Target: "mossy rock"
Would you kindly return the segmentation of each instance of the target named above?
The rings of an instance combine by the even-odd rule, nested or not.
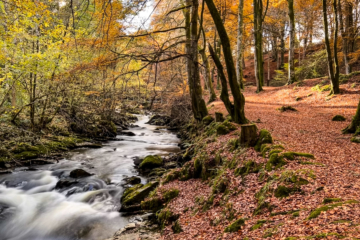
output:
[[[277,187],[274,192],[274,196],[281,199],[281,198],[285,198],[296,192],[300,192],[302,190],[296,187],[288,187],[281,185]]]
[[[261,164],[257,164],[256,162],[250,160],[250,161],[245,162],[244,166],[241,167],[235,170],[235,176],[241,176],[243,177],[251,173],[258,173],[261,169]]]
[[[324,198],[323,203],[323,204],[327,204],[335,202],[340,202],[343,200],[340,198]]]
[[[167,170],[163,168],[155,168],[153,169],[152,169],[148,176],[151,177],[159,177],[163,175],[167,172]]]
[[[121,201],[123,205],[132,205],[141,203],[149,194],[150,192],[156,188],[159,184],[159,182],[151,182],[141,187],[132,191],[125,196]]]
[[[343,116],[341,115],[337,115],[333,117],[332,120],[333,121],[344,121],[347,119]]]
[[[237,232],[242,229],[240,228],[245,225],[245,220],[243,219],[239,219],[237,220],[227,227],[225,228],[224,232]]]
[[[151,169],[155,168],[160,167],[163,165],[163,159],[159,156],[154,155],[150,155],[146,157],[145,158],[141,163],[139,166],[139,168],[144,170],[147,169]]]
[[[298,110],[291,106],[283,106],[279,108],[276,109],[281,112],[292,111],[296,111]]]
[[[217,125],[216,129],[216,133],[219,135],[225,135],[229,133],[230,133],[230,131],[225,125],[221,124],[220,124],[218,125]]]
[[[210,125],[213,121],[214,123],[214,118],[211,116],[209,115],[207,116],[202,119],[202,123],[206,126]]]
[[[147,199],[141,202],[141,209],[144,210],[150,210],[154,212],[156,212],[162,208],[164,203],[162,199],[159,197],[154,197]]]
[[[135,185],[132,187],[125,189],[125,192],[124,190],[123,194],[121,198],[121,202],[122,200],[123,199],[132,192],[138,189],[139,189],[145,185],[141,184],[138,184],[136,185]]]
[[[259,135],[259,139],[256,144],[254,148],[255,148],[256,151],[260,151],[261,150],[261,146],[264,144],[271,144],[273,143],[273,139],[270,132],[268,130],[264,129],[261,129]]]
[[[23,152],[20,152],[22,153],[16,154],[15,153],[14,158],[22,160],[27,160],[36,158],[40,156],[41,155],[37,152],[27,151]]]
[[[168,203],[169,202],[173,199],[177,197],[179,194],[179,190],[177,189],[171,189],[167,191],[163,194],[163,196],[164,200]]]
[[[303,157],[311,159],[315,159],[314,155],[312,154],[307,153],[291,152],[286,152],[282,154],[283,157],[289,160],[295,160],[295,157]]]
[[[193,165],[189,162],[185,164],[180,171],[180,173],[179,180],[184,181],[188,180],[194,177],[194,169]]]
[[[273,169],[277,169],[287,164],[283,157],[283,156],[280,155],[276,153],[273,153],[270,158],[266,164],[265,169],[268,171],[272,171]]]

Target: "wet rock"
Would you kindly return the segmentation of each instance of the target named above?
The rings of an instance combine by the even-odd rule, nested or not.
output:
[[[60,189],[69,187],[78,183],[78,181],[70,179],[62,179],[58,181],[55,187],[55,189]]]
[[[123,132],[123,131],[119,133],[119,135],[132,136],[136,136],[136,134],[132,132]]]
[[[70,173],[70,177],[73,178],[82,178],[91,176],[94,174],[91,174],[82,169],[74,169],[76,170],[72,170]]]
[[[134,157],[133,159],[135,166],[139,166],[142,162],[144,159],[139,157]]]
[[[146,157],[145,158],[138,167],[143,170],[151,169],[155,168],[160,167],[163,165],[163,161],[161,157],[157,156],[150,155]]]
[[[149,194],[152,191],[159,185],[159,182],[151,182],[139,188],[135,189],[128,193],[125,192],[129,189],[127,189],[124,193],[124,195],[122,199],[121,200],[122,205],[120,211],[128,211],[129,207],[131,209],[132,206],[140,205],[141,201],[143,201]]]
[[[161,115],[153,115],[147,123],[148,124],[153,125],[164,126],[169,124],[171,120],[169,116]]]
[[[125,178],[124,180],[125,184],[129,184],[133,185],[141,183],[141,178],[136,176],[131,176],[133,177]]]
[[[124,227],[126,230],[132,229],[136,228],[136,224],[134,223],[130,223]]]

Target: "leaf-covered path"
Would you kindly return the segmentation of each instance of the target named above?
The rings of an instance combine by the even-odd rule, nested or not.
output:
[[[355,112],[360,96],[359,87],[351,88],[346,85],[341,85],[346,94],[328,98],[325,92],[318,92],[311,90],[315,80],[309,80],[301,87],[290,86],[279,88],[266,88],[265,92],[258,94],[254,94],[255,88],[249,88],[245,91],[246,103],[246,117],[256,123],[259,129],[265,128],[271,132],[276,143],[284,145],[287,151],[303,152],[315,154],[315,159],[305,164],[290,162],[286,165],[285,169],[273,171],[272,174],[279,176],[285,171],[292,171],[298,173],[310,173],[315,175],[307,178],[311,183],[302,187],[302,193],[293,194],[286,198],[280,199],[273,196],[266,199],[274,208],[273,212],[281,214],[264,213],[258,216],[252,216],[257,203],[254,196],[266,183],[259,181],[257,173],[248,175],[245,182],[234,175],[231,170],[226,173],[233,191],[240,188],[240,193],[234,194],[228,198],[226,204],[222,203],[222,197],[216,197],[213,206],[207,211],[196,210],[199,206],[199,199],[208,199],[211,194],[211,187],[200,180],[193,180],[186,182],[177,181],[167,184],[162,188],[178,188],[181,192],[180,197],[170,204],[170,208],[181,215],[179,220],[183,227],[184,232],[180,234],[173,234],[169,227],[164,230],[164,239],[242,239],[247,236],[250,240],[266,237],[270,239],[285,239],[290,236],[294,239],[318,238],[337,239],[341,237],[348,239],[360,238],[360,206],[356,201],[360,201],[360,145],[350,142],[351,135],[341,135],[341,130],[347,126]],[[236,219],[241,218],[246,219],[245,224],[238,233],[224,233],[224,229],[233,221],[222,217],[231,208]],[[229,139],[237,136],[238,131],[225,136],[219,137],[216,143],[207,144],[209,149],[216,149],[222,147]],[[257,162],[262,163],[268,161],[252,150],[248,150],[245,155],[247,159],[253,159]],[[210,113],[221,112],[226,112],[220,100],[210,105]],[[297,111],[280,112],[276,108],[289,105],[295,107]],[[335,122],[331,119],[338,114],[345,116],[347,121],[341,122]],[[327,211],[321,211],[317,218],[309,219],[310,215],[317,209],[323,209]],[[263,222],[258,229],[251,229],[259,220]],[[296,217],[291,212],[299,211]]]

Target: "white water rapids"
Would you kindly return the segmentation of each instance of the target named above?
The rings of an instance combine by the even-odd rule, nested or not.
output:
[[[120,184],[125,177],[137,175],[133,161],[133,157],[143,157],[153,154],[164,155],[178,151],[177,145],[179,141],[176,135],[166,130],[155,130],[156,126],[147,125],[148,117],[139,115],[139,121],[134,123],[140,127],[129,128],[137,136],[117,136],[124,141],[113,141],[106,143],[102,149],[82,149],[72,152],[71,157],[63,160],[58,164],[39,166],[33,171],[29,171],[25,168],[19,168],[11,174],[0,175],[0,240],[80,240],[84,239],[91,240],[101,240],[111,236],[119,229],[126,225],[129,221],[128,217],[124,217],[118,211],[120,204],[120,198],[124,189]],[[90,177],[78,179],[76,184],[55,191],[55,186],[60,179],[69,179],[70,171],[78,168],[83,169],[95,175]],[[142,178],[142,183],[146,182],[146,178]]]

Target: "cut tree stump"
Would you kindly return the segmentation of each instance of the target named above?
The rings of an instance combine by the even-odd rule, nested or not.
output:
[[[258,138],[257,127],[255,124],[244,124],[246,125],[241,125],[241,129],[240,144],[242,146],[255,146]]]
[[[218,122],[223,122],[225,120],[222,113],[218,112],[215,112],[215,121]]]

